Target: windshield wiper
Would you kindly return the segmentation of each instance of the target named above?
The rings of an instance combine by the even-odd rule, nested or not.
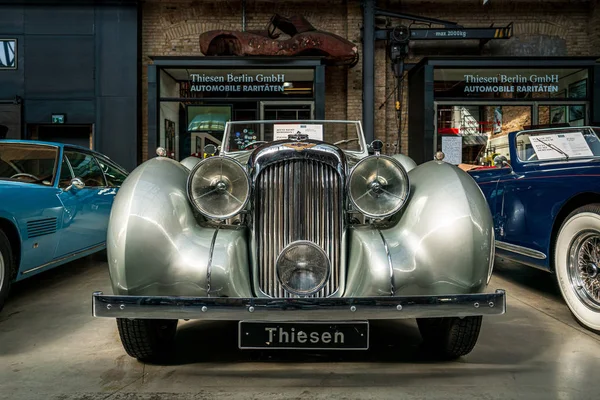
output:
[[[547,143],[538,138],[536,138],[537,140],[538,141],[548,147],[560,153],[565,156],[565,160],[569,161],[569,155],[564,151],[557,146],[553,144],[549,143]]]

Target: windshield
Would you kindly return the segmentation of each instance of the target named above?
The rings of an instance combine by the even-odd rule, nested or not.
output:
[[[52,185],[54,181],[55,172],[58,153],[58,148],[49,146],[12,143],[0,143],[0,179],[18,181],[48,185]]]
[[[288,140],[290,135],[321,141],[338,146],[341,150],[357,152],[364,152],[366,147],[362,130],[360,123],[356,121],[323,121],[308,120],[304,121],[252,121],[228,122],[225,131],[223,146],[223,152],[234,152],[251,150],[262,144],[280,140]]]
[[[576,158],[587,158],[600,156],[600,141],[598,137],[599,130],[595,128],[585,127],[572,127],[559,129],[526,131],[518,134],[516,138],[517,144],[517,155],[521,161],[566,160]]]

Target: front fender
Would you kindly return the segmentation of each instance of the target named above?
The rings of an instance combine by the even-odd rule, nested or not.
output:
[[[14,228],[17,232],[20,240],[21,240],[21,233],[19,225],[16,217],[10,212],[6,210],[0,209],[0,219],[6,220],[7,221],[12,224]]]
[[[491,214],[480,189],[468,174],[454,166],[441,162],[432,161],[410,170],[411,195],[406,206],[389,226],[355,226],[348,229],[347,285],[343,297],[406,295],[462,294],[481,292],[488,283],[493,262],[493,234]],[[132,172],[117,194],[110,218],[107,242],[110,270],[114,293],[121,295],[141,295],[253,297],[249,272],[248,232],[243,228],[217,230],[213,227],[199,224],[186,196],[186,184],[189,170],[177,162],[166,158],[156,158],[148,161]]]
[[[107,251],[111,278],[114,294],[129,295],[166,295],[229,296],[246,297],[251,296],[247,268],[229,268],[233,265],[248,265],[245,230],[223,229],[199,225],[187,197],[186,186],[189,170],[174,160],[160,157],[148,160],[133,171],[124,182],[115,198],[110,217],[107,238]]]
[[[493,264],[494,238],[492,217],[483,194],[475,182],[467,173],[452,165],[439,161],[431,161],[410,170],[411,193],[408,203],[397,218],[397,222],[391,226],[377,228],[370,226],[353,229],[351,234],[347,296],[392,295],[418,295],[461,294],[482,292],[489,281]]]

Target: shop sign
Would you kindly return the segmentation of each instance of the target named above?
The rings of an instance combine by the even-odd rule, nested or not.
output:
[[[466,84],[464,90],[465,93],[536,93],[557,93],[559,86],[559,75],[555,74],[537,75],[538,74],[525,75],[517,74],[513,75],[499,74],[495,76],[482,76],[475,74],[464,74],[464,80]]]
[[[285,74],[278,74],[274,73],[268,74],[261,73],[253,74],[239,74],[229,73],[224,75],[190,74],[189,79],[191,83],[190,88],[190,92],[283,92],[285,85]]]

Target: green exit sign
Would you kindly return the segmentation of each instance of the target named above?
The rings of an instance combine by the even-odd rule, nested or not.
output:
[[[64,124],[66,119],[66,114],[52,114],[52,124]]]

